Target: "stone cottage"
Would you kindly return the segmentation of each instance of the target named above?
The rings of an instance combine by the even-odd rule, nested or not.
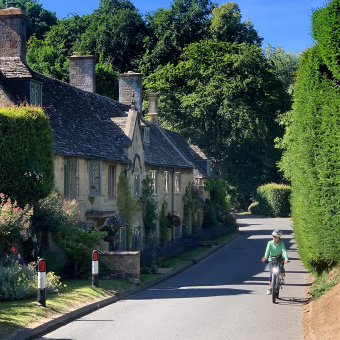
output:
[[[54,152],[55,184],[65,198],[77,199],[80,212],[79,220],[90,228],[99,227],[108,222],[115,230],[117,237],[116,250],[142,249],[144,234],[141,212],[136,213],[133,222],[133,238],[126,244],[126,223],[120,218],[117,203],[117,186],[119,176],[123,171],[128,178],[134,197],[140,197],[142,180],[149,176],[153,182],[154,197],[160,208],[165,201],[168,212],[174,215],[183,216],[183,205],[182,198],[188,183],[194,183],[198,188],[201,206],[194,223],[201,227],[204,202],[207,194],[203,189],[203,179],[217,177],[210,169],[209,159],[196,147],[192,147],[177,133],[162,128],[158,122],[158,94],[149,94],[149,120],[142,120],[142,74],[130,72],[119,75],[119,102],[106,98],[95,93],[95,60],[93,56],[80,56],[75,52],[70,58],[70,84],[39,74],[28,67],[26,63],[26,32],[27,16],[23,10],[11,7],[0,11],[0,93],[1,105],[19,104],[26,101],[31,104],[41,106],[49,117],[54,137]],[[183,234],[179,225],[168,238]],[[101,250],[108,250],[108,242],[103,242]],[[159,228],[157,227],[154,237],[159,240]]]

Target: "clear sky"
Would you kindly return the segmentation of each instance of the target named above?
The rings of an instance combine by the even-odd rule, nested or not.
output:
[[[281,46],[286,52],[291,51],[298,53],[313,45],[313,40],[311,36],[311,17],[313,10],[320,8],[325,6],[328,0],[234,0],[240,7],[243,21],[249,18],[260,35],[264,39],[262,47],[266,47],[268,43],[275,47]],[[99,0],[40,0],[40,2],[45,9],[56,12],[58,18],[67,17],[68,14],[76,14],[80,15],[89,14],[99,7]],[[169,8],[173,0],[130,0],[142,14],[154,11],[160,7]],[[232,1],[215,0],[216,3],[221,4]]]

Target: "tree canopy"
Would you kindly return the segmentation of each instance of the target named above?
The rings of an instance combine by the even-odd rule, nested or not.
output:
[[[240,191],[242,204],[250,197],[258,185],[276,179],[277,173],[275,164],[281,155],[274,146],[274,138],[282,136],[283,130],[276,121],[278,115],[289,108],[289,100],[281,82],[273,74],[272,70],[260,48],[256,45],[236,44],[208,40],[193,44],[184,49],[179,65],[169,64],[155,72],[146,79],[145,84],[150,91],[158,91],[160,95],[160,109],[162,119],[170,126],[182,132],[191,142],[200,146],[214,161],[220,172],[221,176]]]

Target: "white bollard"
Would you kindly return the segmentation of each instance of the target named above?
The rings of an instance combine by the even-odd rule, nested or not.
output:
[[[38,292],[37,305],[40,306],[46,307],[46,264],[45,259],[41,258],[38,262]]]
[[[99,266],[98,255],[98,251],[96,250],[94,250],[92,256],[92,286],[97,287],[99,287]]]

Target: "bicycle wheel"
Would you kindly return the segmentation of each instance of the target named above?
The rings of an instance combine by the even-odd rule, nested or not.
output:
[[[277,294],[277,275],[274,273],[272,273],[272,302],[275,303]]]

